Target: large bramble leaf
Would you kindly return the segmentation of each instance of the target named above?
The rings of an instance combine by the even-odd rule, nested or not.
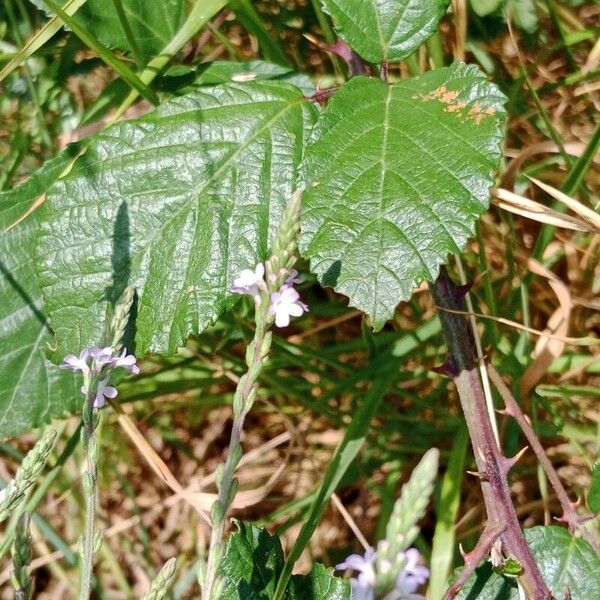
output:
[[[326,11],[332,16],[337,33],[365,60],[374,63],[399,61],[409,56],[436,31],[439,22],[447,9],[449,0],[360,0],[321,0]]]
[[[279,538],[256,526],[238,522],[238,531],[231,535],[228,541],[224,557],[220,565],[220,575],[223,579],[223,588],[218,600],[269,600],[274,597],[276,585],[284,564],[284,555]],[[348,600],[350,593],[348,582],[343,579],[334,577],[331,570],[316,563],[310,573],[304,576],[294,575],[284,593],[284,600]]]
[[[36,282],[33,262],[35,235],[39,225],[38,212],[34,211],[17,224],[48,186],[57,179],[72,159],[66,152],[47,163],[34,177],[11,191],[0,194],[0,439],[16,435],[45,423],[51,419],[76,410],[79,395],[72,373],[63,371],[45,359],[44,354],[47,344],[53,340],[42,305],[40,289]]]
[[[525,529],[525,536],[544,579],[555,598],[564,598],[568,587],[571,600],[588,600],[592,598],[600,598],[600,559],[590,544],[581,538],[574,538],[565,529],[558,527],[540,527]],[[520,596],[515,579],[493,571],[489,562],[478,568],[457,597],[462,600],[518,600]]]
[[[84,27],[90,30],[99,41],[107,46],[136,54],[136,49],[143,59],[149,59],[156,55],[169,43],[184,21],[186,0],[119,0],[123,10],[124,25],[112,0],[88,0],[75,16],[75,20]],[[43,0],[30,0],[49,15],[53,14]],[[56,0],[61,7],[68,0]],[[130,28],[131,36],[126,35],[126,27]],[[131,48],[132,39],[138,48]]]
[[[459,252],[472,234],[475,221],[487,209],[492,176],[500,158],[504,97],[475,66],[457,64],[449,68],[440,69],[390,86],[377,79],[355,78],[343,87],[332,99],[319,118],[303,167],[306,188],[300,248],[323,283],[348,296],[351,304],[367,313],[377,330],[392,316],[397,303],[409,298],[415,286],[423,280],[433,280],[449,252]]]
[[[49,190],[43,210],[43,225],[38,249],[40,282],[59,350],[63,354],[101,343],[107,303],[114,304],[127,285],[137,288],[135,352],[173,352],[192,333],[199,333],[234,302],[229,289],[238,272],[265,258],[277,230],[282,212],[297,185],[297,173],[308,133],[314,121],[315,110],[298,89],[284,82],[258,81],[246,84],[232,84],[203,89],[174,100],[141,119],[118,124],[85,142],[87,149],[68,174]]]

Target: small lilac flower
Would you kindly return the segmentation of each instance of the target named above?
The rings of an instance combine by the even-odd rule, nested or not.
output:
[[[415,593],[427,580],[429,576],[429,570],[425,567],[418,564],[420,557],[419,551],[412,547],[404,553],[404,564],[401,571],[396,578],[394,591],[388,596],[389,600],[423,600],[423,596]]]
[[[137,358],[133,355],[127,355],[126,349],[124,348],[120,357],[112,357],[111,362],[112,368],[116,368],[121,367],[127,370],[131,373],[136,375],[139,374],[140,370],[136,363]]]
[[[75,372],[78,371],[82,371],[85,375],[86,371],[88,374],[90,370],[89,368],[88,361],[90,355],[90,351],[87,349],[83,349],[78,357],[72,354],[69,354],[64,357],[63,362],[60,366],[60,368],[65,369],[70,369]]]
[[[368,548],[363,556],[356,554],[352,554],[343,562],[337,565],[335,569],[342,570],[352,569],[358,573],[358,577],[351,578],[352,594],[352,600],[373,600],[377,579],[375,569],[376,553],[373,548]]]
[[[74,355],[67,355],[60,366],[75,371],[82,371],[84,375],[84,384],[81,388],[81,393],[86,396],[94,381],[98,381],[96,393],[93,404],[94,408],[102,408],[106,403],[106,398],[115,398],[118,393],[117,389],[109,385],[109,372],[117,368],[123,368],[133,374],[139,374],[139,368],[136,363],[136,357],[128,354],[124,348],[120,356],[115,356],[113,348],[109,346],[104,348],[94,347],[83,350],[78,357]]]
[[[265,268],[263,263],[259,263],[252,272],[251,268],[242,270],[240,274],[234,281],[231,290],[234,293],[250,295],[257,299],[262,291],[265,287],[264,274],[265,276]]]
[[[284,285],[279,292],[274,292],[271,296],[271,303],[269,309],[269,314],[275,316],[275,324],[279,327],[287,327],[290,322],[290,317],[300,317],[304,312],[308,312],[308,306],[301,301],[298,293],[293,287],[289,287]]]
[[[103,348],[97,347],[93,347],[88,351],[93,360],[93,369],[95,373],[99,373],[103,367],[109,364],[113,361],[113,348],[109,346]]]
[[[98,383],[96,395],[94,400],[93,407],[98,409],[104,407],[106,403],[106,398],[112,399],[116,397],[118,393],[117,388],[108,385],[108,376]]]
[[[302,279],[298,277],[299,273],[296,269],[291,269],[288,276],[285,281],[283,285],[285,286],[289,286],[290,287],[296,284],[302,283]]]

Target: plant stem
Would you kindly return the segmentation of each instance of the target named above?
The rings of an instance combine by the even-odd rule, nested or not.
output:
[[[523,566],[523,574],[520,579],[528,597],[534,600],[550,600],[552,596],[532,556],[519,524],[507,481],[507,474],[516,459],[509,459],[502,454],[495,440],[478,371],[473,333],[465,316],[450,311],[465,311],[465,286],[457,286],[449,277],[443,266],[438,278],[431,288],[432,294],[439,310],[440,319],[449,350],[449,357],[443,369],[454,379],[469,432],[480,479],[487,516],[487,524],[483,534],[472,553],[465,556],[465,568],[467,574],[459,579],[447,592],[447,598],[452,599],[457,595],[467,578],[496,541],[500,543],[502,553],[506,556],[512,555]]]
[[[500,374],[493,365],[488,364],[487,369],[492,382],[500,394],[505,405],[505,412],[516,420],[536,456],[556,494],[564,514],[558,519],[567,523],[571,533],[579,530],[587,541],[600,553],[600,549],[595,539],[585,529],[580,527],[582,523],[590,519],[593,515],[578,515],[577,510],[577,505],[569,499],[568,495],[556,471],[547,456],[533,428],[522,411]]]
[[[219,493],[211,512],[213,527],[209,546],[207,563],[202,596],[205,600],[210,600],[213,596],[217,572],[217,566],[222,556],[224,543],[223,539],[227,520],[226,517],[237,490],[237,482],[234,477],[235,470],[242,457],[241,437],[246,416],[250,410],[256,394],[258,378],[267,358],[272,336],[267,330],[267,313],[268,305],[263,301],[256,314],[256,328],[254,337],[248,348],[246,357],[248,369],[237,385],[233,402],[234,417],[230,439],[228,454],[221,475],[217,472],[217,484],[219,488]]]
[[[96,543],[95,536],[95,523],[97,492],[97,459],[98,453],[95,435],[95,411],[93,406],[96,391],[94,385],[86,385],[87,391],[83,414],[83,426],[82,431],[83,443],[86,453],[86,471],[83,476],[83,483],[86,513],[85,518],[85,525],[82,543],[83,550],[81,570],[80,600],[88,600],[91,593],[93,575],[95,547]]]

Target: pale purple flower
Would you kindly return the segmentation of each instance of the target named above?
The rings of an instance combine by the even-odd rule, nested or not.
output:
[[[66,355],[60,368],[70,369],[74,371],[82,371],[84,375],[84,384],[81,388],[81,392],[85,397],[94,381],[98,381],[96,393],[93,404],[94,408],[102,408],[106,403],[106,398],[114,398],[118,395],[117,389],[109,385],[109,372],[117,368],[123,368],[133,374],[139,374],[139,368],[136,363],[136,356],[128,355],[125,348],[120,356],[115,356],[113,348],[109,346],[104,348],[94,347],[83,350],[78,357],[74,355]]]
[[[112,347],[108,346],[103,348],[97,347],[93,347],[88,351],[93,360],[93,364],[92,369],[97,374],[107,365],[111,364],[114,358],[113,355],[114,351]]]
[[[118,393],[117,388],[108,385],[108,376],[98,383],[96,394],[93,405],[93,407],[98,409],[104,407],[106,403],[106,398],[112,399],[116,397]]]
[[[89,370],[88,360],[91,352],[87,349],[83,349],[78,357],[72,354],[69,354],[64,357],[63,362],[59,367],[65,369],[70,369],[75,372],[77,371],[81,371],[84,373],[89,373],[90,369]]]
[[[120,357],[113,357],[111,361],[112,368],[116,368],[121,367],[127,370],[131,373],[136,375],[139,374],[140,370],[136,363],[137,359],[134,355],[127,355],[126,349],[124,348]]]
[[[264,263],[259,263],[254,270],[248,269],[242,270],[238,277],[234,279],[233,285],[230,292],[249,295],[257,299],[261,292],[266,287],[264,279],[265,271]]]
[[[271,303],[269,309],[269,314],[275,316],[275,324],[279,327],[285,327],[289,325],[290,321],[290,317],[300,317],[304,312],[308,312],[308,306],[301,301],[298,292],[292,287],[284,285],[278,292],[274,292],[271,296]]]
[[[296,284],[302,283],[302,279],[298,277],[299,273],[296,269],[291,269],[283,285],[286,286],[290,286],[290,287]]]
[[[352,577],[350,581],[352,588],[352,600],[373,600],[377,579],[375,569],[376,553],[373,548],[368,548],[363,556],[356,554],[352,554],[343,562],[337,565],[336,569],[341,570],[345,570],[349,569],[358,572],[358,577]]]
[[[403,566],[395,581],[395,590],[386,596],[386,600],[423,600],[423,596],[415,592],[426,582],[429,577],[429,571],[426,567],[419,565],[420,555],[417,549],[411,548],[404,553],[404,557]]]
[[[355,554],[351,555],[343,562],[337,565],[337,569],[342,570],[351,569],[359,575],[350,579],[352,590],[352,600],[373,600],[377,597],[381,597],[385,600],[423,600],[423,597],[415,592],[426,582],[430,574],[426,567],[419,565],[420,555],[416,549],[412,548],[401,554],[395,564],[402,564],[402,568],[396,576],[392,590],[384,583],[387,579],[383,575],[388,573],[392,566],[389,560],[378,559],[377,553],[370,547],[363,556]],[[379,542],[384,545],[387,542]],[[381,589],[383,585],[386,589]]]

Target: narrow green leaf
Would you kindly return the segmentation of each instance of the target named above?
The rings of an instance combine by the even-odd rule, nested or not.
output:
[[[539,527],[525,530],[525,536],[546,583],[555,598],[564,598],[568,588],[571,600],[589,600],[593,598],[600,598],[600,558],[585,539],[572,537],[567,530],[559,527]],[[520,596],[515,579],[494,572],[490,563],[486,562],[475,573],[456,597],[461,600],[470,600],[474,598],[478,600],[519,600]]]
[[[455,439],[441,487],[441,495],[437,515],[437,520],[434,533],[430,563],[430,578],[427,597],[431,600],[442,600],[444,594],[447,587],[447,579],[450,574],[454,558],[455,544],[455,524],[458,513],[466,454],[469,440],[466,428],[463,424]]]
[[[63,25],[62,21],[59,17],[54,16],[42,26],[40,30],[35,33],[15,55],[0,71],[0,82],[3,80],[49,40],[60,30]],[[72,16],[85,4],[87,0],[70,0],[64,4],[64,11],[67,15]]]
[[[593,470],[592,477],[592,482],[589,490],[587,499],[589,508],[596,514],[600,514],[600,463],[596,463]]]
[[[134,89],[144,96],[147,100],[153,104],[158,104],[158,98],[154,92],[132,71],[121,61],[87,29],[81,25],[70,16],[53,0],[43,0],[60,18],[64,23],[68,25],[73,32],[109,66],[113,69]]]
[[[147,85],[152,82],[165,67],[176,53],[212,18],[227,4],[229,0],[197,0],[188,17],[178,31],[172,36],[170,40],[162,49],[148,64],[139,75],[140,81]],[[133,104],[139,95],[138,90],[132,90],[119,107],[114,116],[114,122]]]
[[[250,0],[229,0],[229,8],[235,13],[238,20],[247,31],[257,39],[262,57],[267,60],[284,65],[289,66],[290,62],[285,53],[282,46],[277,39],[272,31],[268,31],[261,17],[253,6]]]
[[[459,252],[473,233],[475,221],[487,209],[490,189],[501,152],[504,97],[477,67],[458,63],[390,86],[376,79],[354,78],[335,95],[321,114],[312,136],[303,168],[306,188],[300,249],[321,282],[348,296],[351,304],[367,313],[376,329],[380,329],[392,316],[397,303],[409,298],[414,288],[425,279],[433,281],[449,252]]]
[[[39,246],[40,281],[60,354],[101,343],[107,302],[114,303],[128,285],[137,288],[135,353],[172,352],[192,333],[200,332],[239,298],[228,291],[239,272],[266,257],[284,207],[297,186],[297,174],[305,142],[314,121],[315,110],[298,89],[282,82],[259,81],[203,89],[176,99],[140,119],[120,123],[85,141],[87,151],[74,165],[70,173],[49,190],[43,210],[44,220]]]
[[[436,31],[439,22],[447,9],[449,0],[362,0],[358,3],[354,0],[321,0],[326,11],[332,16],[336,32],[364,59],[372,63],[391,62],[402,60],[410,55]]]
[[[77,410],[80,396],[72,373],[60,369],[44,359],[44,351],[52,338],[43,309],[40,290],[36,281],[33,262],[35,239],[39,226],[39,211],[34,211],[21,222],[17,223],[71,162],[73,157],[66,152],[47,162],[35,176],[17,188],[0,194],[0,328],[2,332],[0,339],[0,438],[14,436],[48,422],[52,419]]]
[[[93,33],[100,43],[110,48],[132,53],[138,59],[148,60],[155,55],[170,41],[185,20],[186,0],[162,0],[158,1],[140,0],[87,0],[87,5],[75,16],[75,21],[84,28]],[[55,11],[49,9],[43,0],[30,0],[54,19]],[[67,6],[74,0],[52,0],[67,13]]]
[[[393,379],[393,374],[381,377],[375,381],[359,408],[355,413],[342,440],[336,450],[317,493],[312,502],[305,521],[299,534],[285,562],[284,568],[278,582],[274,600],[282,599],[293,569],[294,565],[310,540],[332,495],[335,491],[345,473],[357,455],[365,441],[369,429],[370,423],[378,408]]]

